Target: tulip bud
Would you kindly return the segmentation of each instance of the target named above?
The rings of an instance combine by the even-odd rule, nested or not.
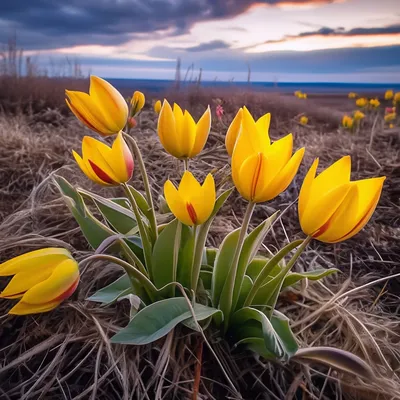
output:
[[[135,116],[141,111],[145,104],[145,97],[143,93],[139,91],[135,91],[132,97],[131,102],[131,107],[130,116],[133,117]]]
[[[129,129],[133,129],[134,128],[137,126],[137,122],[135,118],[133,117],[129,117],[127,123]]]
[[[161,101],[159,100],[157,100],[154,105],[154,110],[156,114],[159,114],[161,110],[162,106]]]

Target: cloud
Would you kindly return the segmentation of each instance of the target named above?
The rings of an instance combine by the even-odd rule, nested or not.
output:
[[[132,39],[138,34],[166,31],[170,34],[181,34],[187,32],[193,24],[203,21],[232,18],[243,13],[253,6],[277,6],[286,4],[301,5],[316,5],[336,2],[342,0],[146,0],[71,0],[67,2],[59,0],[0,0],[0,42],[5,42],[10,29],[17,31],[20,44],[26,49],[50,49],[70,46],[103,44],[108,45],[119,45],[127,42]]]
[[[190,52],[199,52],[216,50],[225,49],[229,48],[230,46],[227,42],[220,40],[216,40],[209,42],[200,44],[192,47],[186,48],[185,51]]]

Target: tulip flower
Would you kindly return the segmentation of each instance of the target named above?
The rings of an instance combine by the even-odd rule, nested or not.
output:
[[[374,99],[370,99],[369,103],[371,107],[376,108],[378,108],[380,105],[380,101],[376,98]]]
[[[396,107],[386,107],[385,110],[385,114],[395,113],[396,111]]]
[[[196,124],[191,114],[187,111],[183,112],[181,108],[175,103],[172,110],[171,106],[165,99],[158,120],[158,134],[162,145],[168,153],[179,159],[185,159],[192,158],[199,154],[203,148],[207,140],[211,126],[211,113],[209,106],[200,119]]]
[[[139,91],[135,91],[132,97],[131,102],[131,109],[130,113],[131,117],[135,116],[141,111],[145,104],[145,97],[143,93]]]
[[[357,97],[357,94],[353,92],[351,92],[348,94],[348,98],[351,99],[353,99]]]
[[[296,174],[304,154],[304,148],[299,149],[292,157],[293,143],[293,136],[290,134],[271,144],[268,132],[270,115],[268,114],[261,118],[256,123],[248,110],[244,106],[243,111],[242,128],[233,151],[232,160],[232,176],[234,184],[242,197],[251,202],[258,203],[273,199],[287,188]]]
[[[83,92],[66,90],[67,97],[66,102],[71,110],[79,120],[92,130],[104,136],[116,134],[125,127],[128,116],[128,107],[126,101],[118,91],[110,84],[106,81],[96,76],[90,76],[90,85],[89,94]]]
[[[71,296],[77,287],[79,282],[79,273],[78,264],[67,250],[59,248],[46,248],[27,253],[19,256],[0,264],[0,276],[14,276],[5,288],[0,294],[0,298],[11,299],[21,299],[9,312],[9,314],[20,315],[32,314],[46,312],[55,308],[65,299]]]
[[[366,98],[360,98],[356,100],[356,105],[361,108],[365,107],[366,105],[367,107],[368,101]]]
[[[396,119],[397,116],[396,113],[388,113],[390,114],[386,114],[384,117],[385,122],[390,122]]]
[[[371,217],[379,200],[385,177],[373,178],[355,181],[350,181],[351,167],[351,156],[345,156],[315,177],[319,159],[315,160],[307,174],[302,185],[299,197],[298,211],[301,226],[304,233],[320,241],[330,243],[336,243],[350,238],[359,232],[364,227]]]
[[[164,187],[164,195],[168,206],[171,211],[179,221],[188,226],[199,225],[208,220],[214,208],[216,197],[215,183],[212,175],[208,174],[202,186],[189,171],[185,171],[181,181],[177,190],[170,180],[166,181]]]
[[[393,129],[394,128],[394,124],[390,124],[389,127],[389,129]]]
[[[306,116],[302,116],[300,119],[300,124],[303,125],[307,125],[308,123],[308,117]]]
[[[157,100],[154,104],[154,110],[156,114],[159,114],[161,110],[162,106],[162,104],[160,100]]]
[[[394,94],[393,99],[393,105],[395,106],[400,105],[400,92],[398,92]]]
[[[344,115],[342,121],[342,125],[343,127],[348,129],[352,129],[354,125],[354,119],[351,117],[347,115]]]
[[[230,157],[231,155],[232,157],[233,150],[238,136],[241,128],[242,117],[243,113],[243,109],[241,107],[239,110],[232,121],[227,131],[227,133],[225,139],[225,143],[226,149]]]
[[[394,91],[392,90],[387,90],[385,93],[385,97],[384,95],[385,100],[391,100],[394,96]]]
[[[219,120],[221,120],[223,116],[224,112],[224,110],[222,106],[223,105],[218,104],[216,107],[216,115]]]
[[[363,119],[364,117],[365,119],[365,114],[359,110],[356,110],[353,115],[354,121],[359,121]]]
[[[73,150],[73,156],[84,174],[90,179],[95,182],[102,185],[117,185],[128,182],[132,176],[134,167],[134,163],[132,154],[124,140],[121,131],[115,139],[111,148],[105,144],[91,137],[85,136],[82,142],[82,157]]]

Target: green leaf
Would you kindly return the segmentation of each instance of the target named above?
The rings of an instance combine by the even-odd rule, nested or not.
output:
[[[211,292],[212,302],[214,306],[218,306],[224,285],[232,263],[235,251],[238,241],[240,233],[240,227],[230,233],[226,236],[221,244],[216,256],[214,266],[213,274],[212,279]]]
[[[181,235],[181,239],[179,253],[177,269],[177,281],[182,284],[186,288],[190,288],[192,275],[193,263],[194,256],[195,238],[194,230],[192,228],[182,224]]]
[[[375,380],[375,374],[369,365],[359,357],[349,352],[340,349],[328,347],[313,347],[309,348],[299,349],[293,358],[294,360],[310,362],[317,362],[325,364],[332,368],[338,369],[349,373],[357,375],[365,379],[371,380]]]
[[[152,274],[154,283],[157,288],[161,288],[170,283],[176,281],[179,250],[181,235],[181,230],[182,224],[176,219],[168,224],[159,235],[154,246],[152,256]],[[174,289],[172,286],[170,290],[170,295],[174,296]]]
[[[217,256],[218,250],[217,248],[206,248],[206,264],[212,266],[214,266],[216,257]]]
[[[331,268],[329,269],[318,269],[311,271],[300,273],[294,272],[296,273],[289,273],[284,280],[282,287],[282,289],[293,285],[303,279],[308,279],[314,281],[318,280],[337,272],[341,271],[335,268]]]
[[[137,227],[137,223],[134,216],[133,212],[125,207],[112,200],[104,198],[98,195],[87,191],[83,189],[78,189],[79,193],[85,196],[93,201],[103,216],[106,221],[118,232],[125,234],[134,234],[138,231]]]
[[[203,306],[203,307],[207,307],[201,312],[199,312],[195,314],[197,318],[198,321],[203,321],[207,319],[212,317],[212,319],[217,325],[218,326],[222,323],[223,319],[223,314],[220,310],[210,307]],[[189,318],[181,322],[190,329],[197,331],[199,331],[197,325],[193,319],[193,317]],[[207,326],[210,321],[206,321],[206,328]],[[203,329],[205,329],[204,327],[203,325]]]
[[[212,277],[213,275],[211,271],[207,271],[201,270],[200,273],[200,278],[203,282],[204,289],[205,289],[208,291],[210,291],[212,284]]]
[[[256,256],[250,263],[247,268],[246,273],[250,278],[254,281],[260,273],[270,259],[262,256]],[[279,264],[274,266],[268,275],[271,276],[275,276],[280,270],[280,264],[282,264],[283,259]]]
[[[268,360],[276,360],[276,356],[268,350],[263,339],[264,338],[254,337],[248,337],[241,340],[235,344],[235,346],[244,345],[251,351],[252,351],[258,354],[264,358]]]
[[[177,325],[181,322],[193,318],[186,299],[182,297],[176,297],[156,302],[140,310],[131,320],[128,325],[111,338],[111,342],[116,343],[138,345],[142,345],[154,342],[167,334]],[[195,303],[193,306],[196,319],[200,321],[205,319],[216,313],[221,313],[216,309]]]
[[[142,212],[148,219],[150,218],[151,210],[149,205],[147,201],[143,195],[131,185],[128,185],[128,187],[137,204],[139,208]]]
[[[87,299],[88,300],[105,304],[109,304],[115,301],[119,298],[128,294],[133,293],[133,290],[129,276],[125,274],[107,286],[99,290],[94,294]]]
[[[253,285],[253,281],[252,280],[249,276],[245,275],[243,279],[243,280],[239,297],[237,304],[237,309],[239,309],[243,307],[244,302],[248,295]]]
[[[290,357],[296,353],[298,349],[298,345],[294,335],[290,327],[290,320],[283,314],[275,310],[274,310],[273,314],[271,318],[271,323],[274,329],[280,340],[281,345],[284,349],[286,354]]]
[[[106,239],[111,236],[115,235],[115,232],[109,228],[104,224],[94,217],[85,204],[82,197],[72,185],[64,178],[59,176],[55,176],[54,179],[56,185],[63,197],[72,214],[80,227],[83,234],[90,245],[95,249]]]

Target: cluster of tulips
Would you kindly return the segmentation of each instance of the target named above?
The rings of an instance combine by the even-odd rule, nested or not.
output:
[[[345,156],[317,175],[319,160],[315,159],[305,177],[299,195],[298,207],[299,221],[306,238],[293,241],[268,258],[259,254],[259,248],[278,217],[278,212],[264,220],[254,230],[248,230],[255,205],[274,199],[287,189],[297,173],[305,152],[303,147],[293,153],[293,135],[289,134],[274,142],[269,137],[270,113],[255,120],[246,107],[241,107],[228,128],[225,144],[230,160],[233,186],[224,190],[217,188],[212,173],[208,174],[202,184],[192,173],[188,161],[201,153],[207,141],[211,126],[211,115],[209,106],[197,122],[188,111],[166,100],[155,105],[158,116],[157,134],[165,151],[182,162],[183,174],[178,186],[168,179],[164,182],[164,196],[173,220],[165,225],[159,223],[143,158],[136,141],[130,133],[136,124],[132,122],[145,104],[143,93],[135,92],[129,104],[114,87],[99,77],[91,76],[89,94],[66,90],[68,107],[84,125],[104,138],[100,141],[87,135],[82,139],[82,154],[72,151],[76,162],[87,178],[102,186],[120,186],[127,196],[122,198],[106,198],[74,186],[58,175],[55,182],[86,238],[96,252],[78,264],[66,249],[48,248],[26,253],[0,265],[0,276],[13,276],[0,297],[19,301],[8,312],[17,315],[45,312],[55,308],[76,290],[79,280],[79,266],[94,260],[120,265],[125,272],[117,281],[93,295],[90,300],[109,303],[128,295],[136,296],[138,302],[133,305],[129,324],[112,338],[113,343],[144,344],[159,339],[180,323],[197,330],[212,324],[237,345],[243,345],[267,358],[286,360],[293,356],[329,361],[329,357],[336,359],[333,365],[346,369],[344,352],[339,358],[329,347],[311,351],[300,349],[290,329],[289,320],[275,308],[280,292],[304,279],[316,280],[338,271],[334,268],[296,273],[291,270],[297,259],[312,239],[327,243],[337,243],[355,236],[370,219],[378,203],[385,177],[351,181],[351,156]],[[208,232],[215,216],[235,187],[247,204],[241,227],[228,233],[218,249],[206,247]],[[145,190],[143,194],[129,183],[135,169],[139,169]],[[352,355],[351,370],[369,371],[364,362]],[[95,216],[87,205],[87,201],[98,208],[100,217]],[[289,260],[284,259],[297,249]],[[112,145],[105,143],[111,137]]]
[[[308,97],[307,93],[302,92],[302,91],[299,90],[294,92],[295,97],[301,99],[307,99]]]

